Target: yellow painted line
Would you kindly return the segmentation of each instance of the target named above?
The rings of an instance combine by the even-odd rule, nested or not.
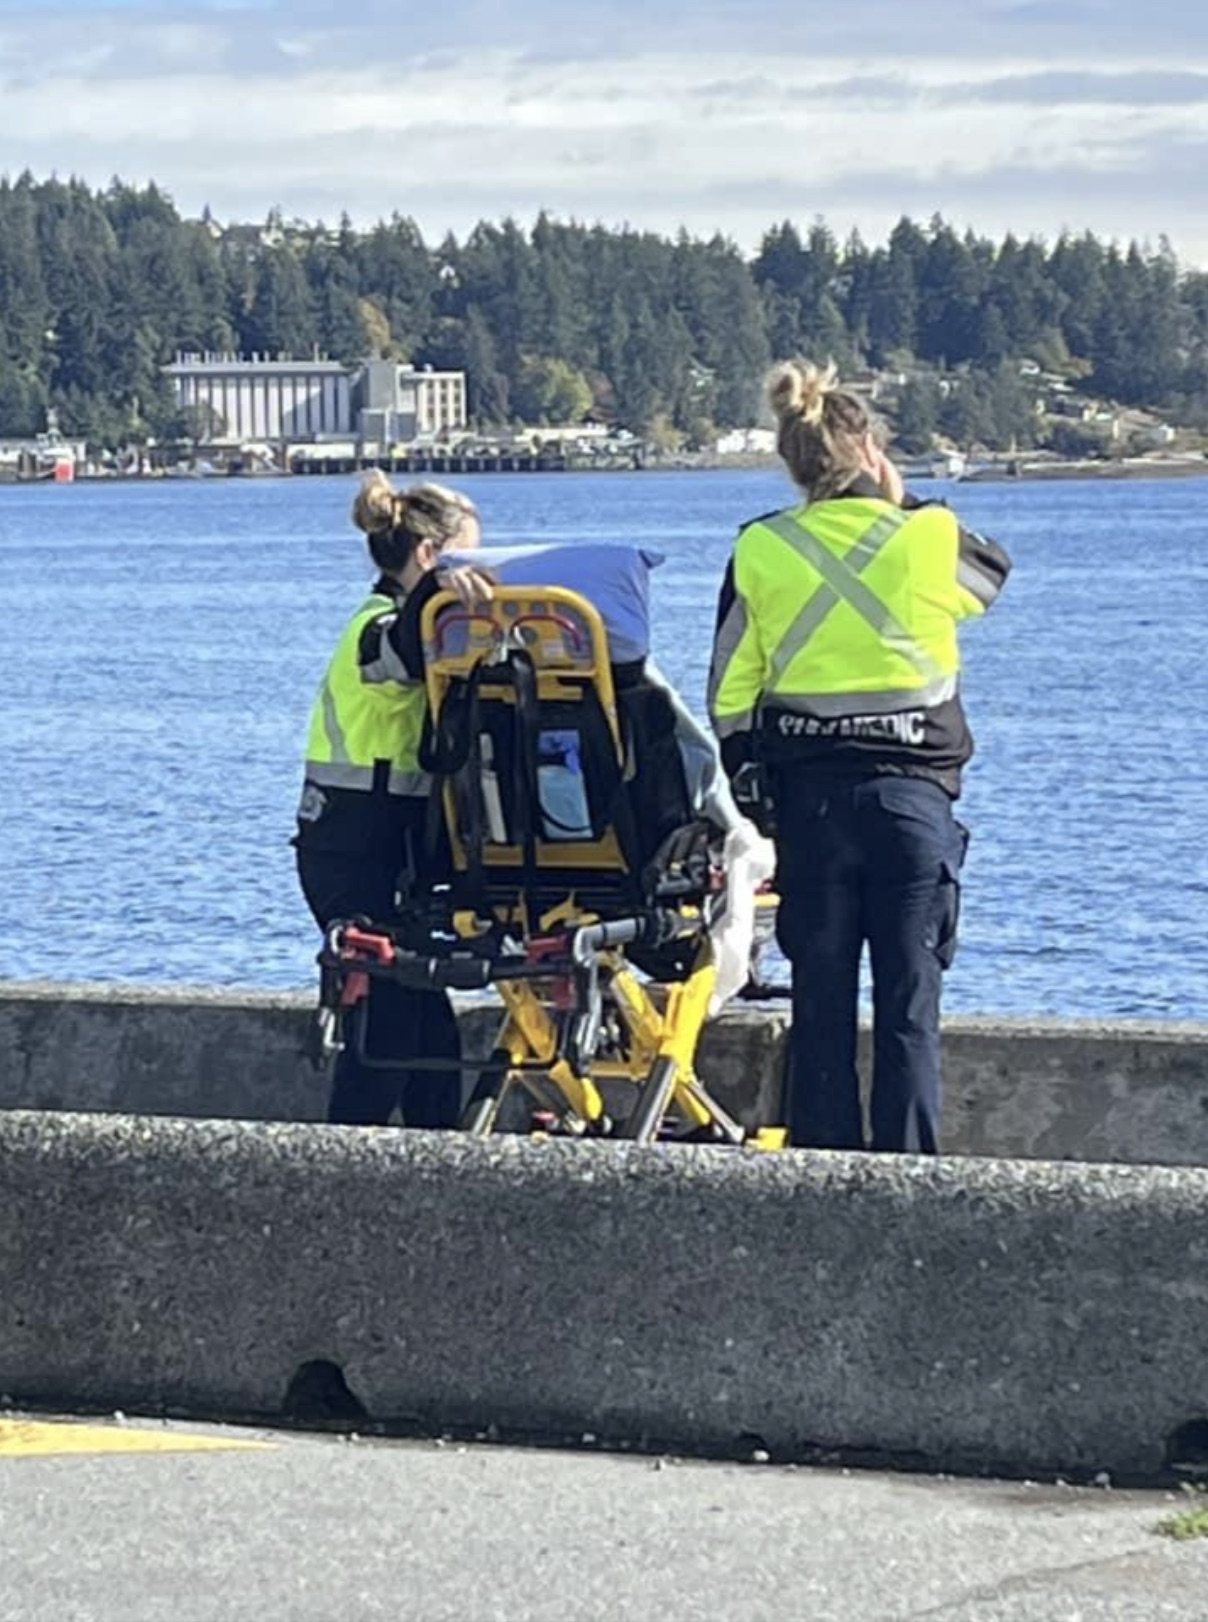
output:
[[[0,1457],[111,1453],[160,1453],[202,1451],[271,1449],[273,1443],[230,1436],[135,1428],[112,1424],[89,1424],[66,1421],[43,1422],[0,1418]]]

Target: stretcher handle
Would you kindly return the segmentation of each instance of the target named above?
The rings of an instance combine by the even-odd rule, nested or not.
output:
[[[572,954],[576,962],[585,963],[595,954],[612,947],[638,942],[654,945],[663,944],[695,929],[698,925],[673,909],[659,909],[645,915],[582,926],[574,932]]]
[[[480,957],[442,958],[428,959],[429,984],[438,989],[472,991],[486,989],[492,981],[493,965],[489,960]]]
[[[581,960],[593,954],[611,947],[632,943],[646,932],[648,925],[645,919],[630,918],[584,926],[575,931],[572,952],[575,960]]]
[[[553,624],[566,634],[574,651],[579,652],[584,648],[586,640],[580,627],[572,620],[561,614],[531,612],[515,616],[508,630],[508,636],[513,637],[516,630],[521,624],[536,623],[544,625]]]
[[[480,611],[464,610],[456,613],[442,615],[438,618],[435,629],[436,650],[438,658],[443,652],[446,632],[455,625],[485,622],[495,631],[499,630],[497,623],[490,613]],[[501,636],[497,636],[496,640],[502,640]]]

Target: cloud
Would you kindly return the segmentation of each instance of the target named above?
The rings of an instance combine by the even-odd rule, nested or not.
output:
[[[0,0],[0,18],[10,17],[28,29],[77,31],[80,14],[87,14],[90,29],[112,28],[130,37],[130,12],[139,12],[148,24],[169,24],[186,19],[217,28],[235,27],[242,45],[255,52],[271,35],[321,35],[336,46],[339,60],[398,60],[431,50],[494,47],[556,59],[639,56],[651,50],[672,51],[688,59],[701,50],[730,55],[755,48],[771,55],[804,54],[814,60],[856,57],[868,63],[923,62],[933,58],[1004,63],[1029,57],[1051,66],[1053,52],[1063,53],[1065,66],[1177,54],[1185,62],[1208,49],[1208,10],[1197,0],[1165,0],[1158,34],[1152,12],[1114,0],[1051,0],[1030,4],[1003,4],[1001,0],[964,0],[957,19],[950,0],[919,0],[907,7],[898,0],[845,0],[844,6],[787,6],[783,0],[617,0],[569,12],[561,0],[527,0],[523,6],[499,4],[499,0],[445,0],[438,6],[399,6],[396,0],[365,0],[343,11],[325,0],[82,0]]]
[[[655,6],[620,0],[600,12],[585,48],[567,38],[564,9],[536,0],[518,17],[491,0],[452,0],[401,22],[396,0],[366,0],[342,20],[326,0],[162,4],[92,7],[87,29],[68,7],[33,9],[0,0],[0,169],[158,180],[189,213],[208,203],[220,218],[260,218],[275,204],[290,214],[331,219],[345,209],[364,224],[396,209],[414,215],[429,240],[508,213],[530,219],[539,209],[663,230],[725,231],[750,248],[773,220],[821,213],[880,238],[902,212],[943,214],[983,230],[1053,234],[1064,225],[1124,237],[1168,232],[1189,257],[1208,259],[1208,221],[1200,222],[1198,162],[1208,135],[1208,8],[1187,9],[1190,33],[1164,55],[1127,48],[1116,0],[1075,0],[1034,8],[972,0],[953,31],[950,7],[858,0],[822,19],[776,0],[694,5],[690,27],[681,0]],[[1183,0],[1174,0],[1163,16],[1176,29]],[[1195,39],[1205,40],[1205,67],[1195,63]],[[987,38],[1002,41],[1001,51],[975,50]]]
[[[1056,71],[1014,75],[951,88],[954,95],[971,100],[1006,104],[1055,106],[1102,105],[1133,107],[1208,104],[1208,71],[1158,70],[1147,71],[1105,72]]]

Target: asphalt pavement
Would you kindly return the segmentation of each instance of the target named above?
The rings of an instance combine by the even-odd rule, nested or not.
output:
[[[1158,1534],[1159,1522],[1183,1508],[1179,1494],[701,1461],[454,1443],[373,1440],[138,1421],[56,1421],[10,1414],[0,1419],[0,1622],[597,1622],[1100,1622],[1208,1622],[1208,1541],[1179,1543]]]

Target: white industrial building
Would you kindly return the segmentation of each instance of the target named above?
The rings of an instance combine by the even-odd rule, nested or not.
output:
[[[392,360],[368,360],[353,368],[336,361],[218,353],[181,353],[163,370],[173,383],[177,408],[191,415],[199,441],[218,444],[277,443],[309,443],[354,437],[373,443],[404,443],[463,430],[468,422],[465,372],[418,370]]]
[[[199,438],[215,443],[234,443],[312,440],[323,436],[348,435],[352,428],[351,379],[347,368],[339,362],[319,359],[301,361],[257,355],[244,357],[232,354],[182,353],[164,370],[174,383],[177,407],[195,417]]]
[[[427,367],[418,371],[400,367],[403,382],[415,388],[417,427],[421,435],[438,435],[464,429],[468,423],[466,377],[463,371],[437,371]]]

